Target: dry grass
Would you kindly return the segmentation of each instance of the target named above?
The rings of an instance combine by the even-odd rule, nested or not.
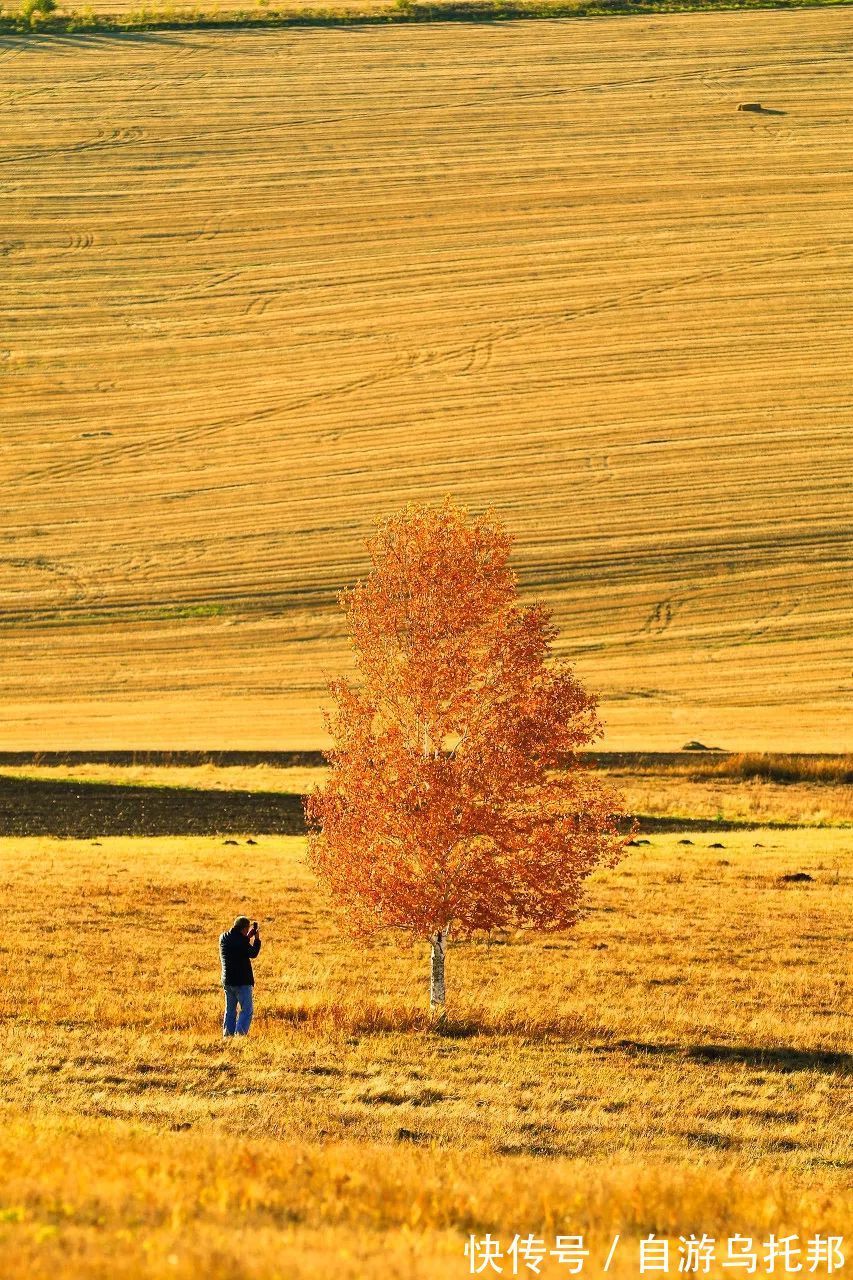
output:
[[[160,34],[153,38],[7,39],[3,51],[4,338],[2,641],[0,741],[15,747],[297,745],[319,741],[322,673],[345,662],[334,592],[363,568],[361,541],[371,518],[414,496],[494,504],[518,535],[522,588],[555,607],[563,652],[576,656],[582,678],[603,691],[611,745],[676,747],[692,736],[733,748],[841,748],[851,704],[845,477],[851,445],[845,335],[851,206],[843,155],[851,110],[847,10],[823,10],[388,29]],[[743,100],[759,100],[786,115],[739,114]]]
[[[273,1280],[312,1280],[333,1274],[347,1280],[423,1280],[464,1276],[463,1235],[493,1232],[507,1244],[514,1230],[532,1225],[550,1241],[569,1224],[581,1225],[593,1257],[604,1258],[616,1223],[624,1230],[622,1248],[611,1270],[621,1280],[636,1275],[637,1238],[652,1231],[676,1238],[693,1230],[723,1240],[739,1228],[760,1238],[785,1228],[798,1235],[838,1233],[849,1218],[849,1195],[840,1187],[819,1188],[782,1174],[772,1180],[735,1160],[720,1161],[712,1178],[702,1158],[665,1162],[627,1160],[554,1162],[521,1157],[511,1160],[397,1144],[394,1149],[337,1142],[319,1147],[301,1142],[251,1138],[216,1140],[209,1132],[157,1133],[133,1123],[47,1116],[34,1120],[0,1111],[4,1121],[0,1149],[13,1171],[7,1183],[12,1207],[0,1229],[0,1239],[15,1250],[16,1266],[35,1280],[55,1280],[56,1275],[96,1277],[228,1277],[245,1267],[247,1258]],[[103,1170],[81,1185],[80,1168]],[[562,1270],[546,1264],[542,1274],[556,1277]]]
[[[21,777],[112,783],[124,785],[153,785],[210,790],[266,791],[305,794],[326,777],[327,771],[324,767],[281,767],[265,764],[240,766],[196,765],[116,765],[105,763],[66,765],[0,765],[0,774]]]
[[[732,833],[720,838],[660,836],[590,884],[589,914],[571,935],[513,937],[459,944],[449,954],[451,1017],[442,1035],[425,1018],[426,948],[403,943],[356,950],[345,944],[303,866],[301,840],[263,837],[255,848],[225,848],[220,840],[0,840],[0,895],[7,969],[16,976],[0,991],[0,1052],[3,1060],[0,1243],[28,1277],[108,1275],[142,1276],[229,1276],[244,1253],[268,1276],[462,1276],[462,1236],[470,1230],[555,1232],[570,1223],[599,1241],[620,1229],[629,1243],[647,1232],[765,1233],[782,1225],[802,1234],[853,1227],[849,967],[853,840],[848,832]],[[216,933],[243,906],[263,918],[265,947],[258,961],[258,1016],[249,1041],[223,1045],[218,1036]],[[813,875],[804,885],[779,881],[790,870]],[[637,1273],[627,1256],[617,1260],[618,1277]]]
[[[807,825],[853,824],[853,756],[811,756],[796,754],[735,753],[730,755],[700,754],[688,760],[682,754],[675,763],[652,767],[612,768],[608,774],[625,795],[627,808],[634,813],[671,817],[684,816],[732,821],[792,823]]]
[[[781,754],[737,753],[733,755],[708,761],[709,772],[722,777],[740,779],[787,783],[801,782],[848,786],[853,784],[853,755],[828,756],[820,755],[811,757],[798,754]]]
[[[853,783],[853,756],[849,753],[731,752],[704,748],[682,750],[664,755],[641,753],[609,755],[595,752],[600,765],[616,773],[631,775],[638,773],[653,773],[664,778],[677,776],[692,781],[708,779],[769,782],[787,784],[793,783],[818,784],[826,786],[846,786]]]
[[[712,820],[820,825],[853,825],[853,796],[849,788],[802,784],[783,785],[759,780],[743,783],[726,780],[704,782],[662,778],[657,774],[617,777],[613,779],[620,787],[630,811],[639,814],[673,818],[690,816]]]

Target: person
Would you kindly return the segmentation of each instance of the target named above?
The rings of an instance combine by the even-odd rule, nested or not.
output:
[[[254,975],[251,961],[257,956],[261,948],[258,922],[241,915],[236,918],[231,929],[220,935],[219,942],[222,974],[221,978],[225,996],[225,1011],[223,1025],[223,1036],[247,1035],[253,1016],[253,1003]]]

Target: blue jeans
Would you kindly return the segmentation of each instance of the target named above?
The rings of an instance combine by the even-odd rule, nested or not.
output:
[[[248,1034],[253,1015],[253,985],[224,985],[225,999],[225,1012],[223,1026],[223,1033],[225,1037]],[[237,1009],[239,1004],[240,1012],[238,1018]]]

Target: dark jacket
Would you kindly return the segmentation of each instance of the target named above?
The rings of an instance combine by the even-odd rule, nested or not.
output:
[[[239,930],[233,928],[220,935],[219,942],[223,985],[254,985],[254,980],[251,959],[257,956],[261,948],[261,942],[258,936],[252,944]]]

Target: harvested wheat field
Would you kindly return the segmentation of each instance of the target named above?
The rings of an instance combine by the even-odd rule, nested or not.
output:
[[[4,122],[0,174],[5,207],[3,375],[0,744],[21,748],[317,745],[324,674],[347,662],[334,593],[365,567],[362,540],[376,514],[449,493],[478,510],[492,503],[516,534],[522,591],[554,607],[562,651],[602,696],[610,747],[678,748],[687,737],[736,749],[841,749],[850,706],[849,375],[843,340],[849,313],[851,202],[845,150],[853,107],[844,9],[483,25],[5,38],[0,59]],[[738,112],[740,101],[761,101],[767,113]]]
[[[638,1240],[651,1232],[670,1238],[676,1272],[679,1236],[843,1235],[853,1230],[849,960],[853,847],[850,830],[727,832],[723,851],[715,833],[658,836],[589,882],[588,913],[571,934],[505,935],[450,946],[447,1023],[429,1024],[426,944],[385,941],[365,950],[345,943],[305,866],[302,839],[259,836],[253,848],[224,849],[222,839],[0,840],[0,896],[6,957],[18,975],[0,990],[2,1205],[0,1243],[19,1274],[31,1277],[231,1277],[251,1258],[254,1274],[276,1277],[463,1277],[465,1236],[532,1234],[583,1233],[591,1255],[584,1273],[597,1274],[615,1232],[621,1236],[611,1271],[621,1280],[637,1275]],[[220,1042],[215,934],[234,916],[236,870],[248,909],[263,905],[264,948],[256,963],[259,1010],[248,1041]],[[549,1258],[543,1276],[567,1274]]]

